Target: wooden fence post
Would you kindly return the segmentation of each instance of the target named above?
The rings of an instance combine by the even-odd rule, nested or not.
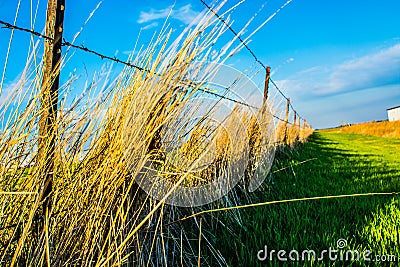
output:
[[[47,9],[46,27],[45,34],[53,40],[45,40],[43,60],[43,76],[40,95],[41,105],[41,112],[39,120],[38,155],[38,165],[43,166],[43,171],[44,185],[41,194],[41,201],[43,201],[43,209],[42,213],[43,217],[50,212],[51,206],[51,196],[54,172],[55,145],[56,137],[56,127],[55,125],[57,117],[59,80],[60,70],[61,53],[65,0],[48,0]]]
[[[297,143],[299,139],[299,132],[297,128],[297,112],[298,111],[294,110],[293,126],[293,132],[295,136],[294,139],[295,142]]]
[[[284,138],[283,143],[286,143],[288,139],[287,140],[288,136],[288,126],[289,114],[290,102],[290,98],[287,98],[286,111],[286,113],[284,125]]]
[[[268,96],[269,87],[270,73],[271,68],[269,67],[267,67],[266,70],[265,84],[264,88],[264,92],[263,105],[265,109],[266,105],[266,104]]]
[[[286,110],[286,114],[285,119],[286,123],[288,122],[289,118],[289,114],[290,102],[290,98],[287,98]]]

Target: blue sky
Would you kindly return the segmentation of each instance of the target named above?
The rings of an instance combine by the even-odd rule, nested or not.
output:
[[[262,62],[272,67],[272,78],[291,99],[298,112],[316,128],[334,126],[343,123],[350,123],[386,119],[386,109],[400,104],[400,1],[396,0],[377,1],[367,0],[343,1],[293,0],[251,38],[249,45]],[[141,1],[105,0],[99,5],[99,1],[66,1],[65,26],[64,37],[69,41],[79,31],[92,11],[98,7],[75,42],[108,55],[116,55],[122,59],[127,59],[137,40],[139,45],[146,45],[163,24],[167,16],[171,13],[170,26],[180,32],[204,7],[199,0],[158,1],[154,0]],[[275,0],[265,1],[247,0],[234,10],[231,15],[232,26],[238,31],[252,18],[254,19],[243,36],[244,38],[280,8],[287,1]],[[28,54],[29,34],[19,32],[15,32],[3,89],[10,88],[21,72]],[[81,76],[81,82],[89,78],[105,64],[111,64],[91,55],[76,51],[63,71],[62,80],[67,80],[69,73],[74,71]],[[17,25],[29,28],[38,0],[21,0]],[[13,22],[18,4],[16,0],[10,1],[0,0],[0,20]],[[250,54],[243,50],[228,62],[239,69],[254,68],[254,61]],[[0,28],[0,66],[3,66],[11,31]],[[36,31],[42,31],[44,25],[46,1],[41,0],[39,5],[35,27]],[[227,2],[221,12],[236,4],[236,0]],[[113,70],[117,73],[122,67],[114,65]]]

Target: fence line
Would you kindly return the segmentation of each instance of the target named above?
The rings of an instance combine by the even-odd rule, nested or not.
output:
[[[76,45],[69,42],[64,39],[63,40],[61,45],[71,47],[97,56],[101,58],[101,59],[105,59],[134,68],[140,71],[149,72],[150,70],[125,61],[121,60],[116,57],[111,57],[90,49],[82,45]],[[0,24],[4,25],[2,28],[21,31],[29,33],[34,35],[45,40],[54,41],[54,39],[39,32],[29,29],[10,24],[10,23],[0,20]],[[213,92],[208,88],[199,88],[198,90],[211,95],[251,108],[260,110],[260,108],[238,100]],[[237,37],[260,65],[266,70],[269,68],[264,65],[257,57],[251,49],[245,44],[243,40],[226,22],[223,18],[222,18],[205,3],[204,3],[230,30],[234,34],[237,36]],[[290,122],[274,114],[272,114],[273,117],[285,123],[292,125],[296,125],[296,122]],[[280,94],[287,100],[289,100],[279,88],[273,80],[270,78],[268,78]],[[200,85],[192,81],[185,81],[188,82],[188,86],[197,86]],[[299,118],[306,122],[306,120],[297,113]],[[290,102],[291,109],[295,112],[295,110]],[[229,88],[224,87],[224,89],[229,90]],[[300,124],[297,126],[300,127]],[[160,74],[157,75],[161,76]]]
[[[237,31],[236,31],[227,23],[225,19],[224,19],[210,6],[203,0],[199,0],[202,4],[218,18],[228,29],[232,32],[245,48],[252,56],[259,65],[266,71],[268,71],[267,68],[268,68],[256,55],[251,49],[248,45],[240,36]],[[282,96],[284,98],[287,100],[289,99],[276,84],[270,77],[271,84],[272,83],[276,89]],[[294,112],[295,110],[292,104],[290,102],[290,107]],[[302,119],[304,118],[297,113],[300,118]]]
[[[217,14],[217,12],[212,9],[209,5],[202,0],[199,1],[206,7],[223,23],[238,39],[249,52],[252,55],[256,62],[257,62],[266,70],[267,70],[267,66],[264,65],[258,58],[255,54],[244,41],[239,35],[223,18]],[[284,96],[283,93],[282,95]]]
[[[301,116],[300,115],[294,108],[291,101],[290,101],[289,105],[292,110],[297,113],[297,115],[299,118],[304,120],[305,119]],[[275,82],[270,78],[270,81],[272,85],[276,88],[278,92],[281,92],[279,88]],[[286,100],[289,100],[289,98],[283,95]]]

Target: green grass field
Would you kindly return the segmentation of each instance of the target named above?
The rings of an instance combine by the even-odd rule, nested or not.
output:
[[[290,266],[341,266],[349,264],[340,260],[340,253],[349,250],[357,250],[361,253],[368,249],[373,253],[367,257],[373,260],[386,260],[386,263],[378,262],[352,261],[353,266],[388,265],[397,266],[398,263],[388,263],[393,259],[389,255],[400,257],[400,240],[399,236],[400,218],[400,195],[380,196],[378,195],[304,201],[276,204],[230,211],[223,211],[204,216],[203,221],[211,220],[211,216],[219,222],[204,232],[211,244],[220,250],[228,266],[280,266],[284,263],[277,261],[277,251],[270,262],[269,254],[271,250],[284,250],[288,253],[284,256],[290,261],[287,254],[292,250],[298,250],[300,259],[303,250],[315,250],[318,258],[323,249],[337,249],[337,240],[342,238],[347,241],[347,246],[337,252],[338,261],[330,261],[327,253],[322,261],[302,261],[290,262]],[[391,139],[333,132],[316,131],[307,143],[291,151],[284,149],[278,153],[266,186],[254,194],[257,202],[287,199],[349,194],[381,192],[400,192],[400,139]],[[257,254],[265,245],[268,249],[268,258],[264,261],[257,260]],[[206,261],[210,251],[205,244],[201,251]]]

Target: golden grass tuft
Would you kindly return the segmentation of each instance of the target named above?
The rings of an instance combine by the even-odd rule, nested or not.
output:
[[[374,122],[369,122],[347,126],[339,128],[339,131],[347,133],[352,133],[382,137],[393,138],[400,138],[400,121],[384,121],[378,122],[372,121]]]
[[[276,133],[277,135],[277,139],[279,143],[288,145],[293,147],[296,143],[301,142],[305,142],[308,138],[313,132],[315,130],[309,126],[300,125],[296,124],[290,124],[283,122],[282,122],[278,124],[278,125]]]

